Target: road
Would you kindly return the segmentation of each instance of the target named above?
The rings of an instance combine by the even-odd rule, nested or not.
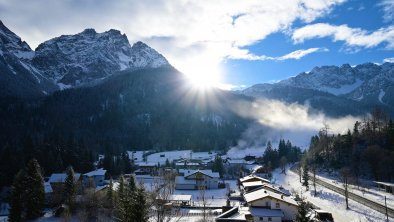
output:
[[[366,198],[356,194],[350,191],[348,191],[349,195],[349,199],[353,200],[364,205],[381,213],[386,214],[386,207],[382,204]],[[344,188],[336,186],[323,180],[318,177],[316,177],[316,183],[326,188],[331,190],[344,196],[345,192]],[[394,209],[387,207],[387,213],[389,217],[394,218]],[[291,169],[289,169],[294,173],[298,174],[295,170]],[[310,174],[310,178],[314,177],[312,176],[314,175]]]

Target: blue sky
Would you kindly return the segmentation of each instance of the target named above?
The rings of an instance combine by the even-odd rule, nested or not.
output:
[[[131,44],[137,41],[143,41],[160,52],[178,69],[196,81],[213,84],[228,89],[252,85],[258,83],[278,81],[311,69],[316,66],[349,64],[354,65],[366,62],[384,63],[383,61],[394,61],[394,0],[271,0],[143,0],[119,0],[115,1],[99,0],[82,1],[78,0],[0,0],[0,19],[34,49],[42,42],[61,35],[78,33],[87,28],[93,28],[100,32],[117,29],[126,34]]]
[[[275,61],[271,60],[261,61],[239,60],[227,60],[224,65],[227,75],[228,82],[241,85],[251,85],[256,83],[271,82],[275,82],[302,72],[311,70],[315,66],[348,64],[355,65],[367,62],[382,63],[385,59],[394,57],[394,53],[393,48],[388,48],[386,43],[381,43],[374,47],[367,48],[359,46],[357,47],[349,46],[343,41],[334,41],[332,37],[326,37],[307,40],[299,44],[295,44],[292,39],[291,33],[279,32],[270,35],[266,38],[247,48],[255,54],[261,54],[275,56],[279,56],[298,49],[302,48],[325,47],[327,51],[310,54],[296,60],[291,60]],[[327,23],[333,25],[346,25],[350,27],[359,28],[370,32],[393,25],[393,20],[384,20],[385,15],[382,1],[370,1],[352,0],[335,7],[328,15],[317,19],[311,24],[318,23]],[[296,29],[306,25],[304,22],[296,21],[291,28]]]

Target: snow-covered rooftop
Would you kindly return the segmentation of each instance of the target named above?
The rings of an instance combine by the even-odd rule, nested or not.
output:
[[[65,173],[55,173],[51,175],[48,181],[50,183],[64,183],[67,176],[67,174]],[[81,174],[79,173],[74,173],[74,179],[77,180],[78,180]]]
[[[297,202],[293,199],[292,198],[285,195],[278,194],[268,190],[262,189],[260,189],[253,192],[248,193],[244,195],[246,202],[251,202],[262,199],[268,197],[270,197],[287,203],[298,206]]]
[[[192,195],[174,195],[176,194],[172,195],[169,198],[169,200],[174,201],[191,201],[192,197]]]
[[[106,172],[107,171],[102,168],[99,169],[83,174],[88,177],[100,176],[104,176]]]
[[[196,173],[198,173],[198,172],[206,175],[213,178],[219,178],[220,176],[218,172],[212,172],[212,170],[183,170],[181,171],[180,169],[180,172],[183,172],[185,178]]]
[[[262,208],[250,207],[249,210],[252,215],[256,217],[284,217],[284,213],[280,210],[276,210],[272,209]]]
[[[213,160],[214,158],[217,154],[213,152],[194,152],[191,150],[180,150],[178,151],[170,151],[155,153],[152,154],[147,156],[147,162],[151,162],[163,164],[165,163],[167,159],[171,162],[171,161],[181,159],[187,159],[208,160]]]
[[[270,183],[270,181],[264,178],[257,176],[253,175],[250,175],[246,176],[242,178],[240,178],[240,182],[242,183],[254,180],[258,180],[263,182]]]

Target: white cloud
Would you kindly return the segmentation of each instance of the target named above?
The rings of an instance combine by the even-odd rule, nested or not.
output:
[[[299,59],[309,54],[316,52],[326,52],[329,50],[326,48],[308,48],[310,49],[302,50],[297,50],[292,52],[288,54],[277,58],[278,60],[295,59]]]
[[[392,58],[386,58],[382,61],[385,63],[386,62],[390,63],[394,63],[394,57],[390,57]]]
[[[326,48],[310,48],[308,49],[302,49],[294,51],[282,56],[277,57],[273,57],[264,55],[256,55],[252,54],[247,50],[242,49],[238,49],[236,50],[237,52],[232,53],[229,57],[230,59],[234,59],[255,60],[265,61],[266,60],[273,60],[280,61],[284,60],[293,59],[297,60],[309,54],[316,52],[325,52],[330,51]]]
[[[194,72],[199,73],[214,69],[226,58],[231,57],[244,47],[252,45],[264,39],[270,34],[284,30],[291,26],[294,21],[299,20],[310,22],[329,13],[334,6],[340,4],[346,0],[246,0],[242,1],[236,0],[201,0],[197,1],[189,0],[147,0],[143,1],[131,0],[108,1],[104,0],[90,1],[70,0],[64,1],[42,0],[31,1],[25,0],[0,0],[0,12],[3,22],[35,48],[42,41],[61,35],[77,33],[88,27],[94,28],[101,32],[112,28],[119,29],[127,35],[131,43],[141,40],[147,43],[165,55],[174,66],[184,72]],[[303,53],[290,55],[290,58],[295,58]]]
[[[292,38],[295,43],[301,43],[309,39],[318,38],[329,37],[333,38],[333,41],[344,41],[347,46],[354,47],[359,47],[370,48],[378,46],[380,44],[386,44],[386,48],[390,49],[394,49],[394,26],[390,26],[385,28],[381,28],[372,32],[367,31],[359,28],[351,28],[346,25],[342,25],[338,26],[324,23],[318,23],[305,26],[295,30],[292,35]]]
[[[336,118],[326,116],[324,113],[312,111],[308,106],[302,105],[295,103],[289,104],[276,100],[260,99],[254,102],[241,102],[236,104],[232,107],[234,112],[243,117],[254,119],[258,124],[251,125],[249,129],[244,132],[240,147],[240,148],[260,146],[270,140],[276,144],[280,139],[289,139],[297,145],[304,147],[308,146],[310,141],[311,136],[315,135],[327,124],[330,129],[330,133],[334,134],[341,133],[346,133],[348,129],[352,129],[355,122],[357,121],[361,121],[361,118],[352,116],[348,116]]]
[[[392,22],[394,19],[394,0],[383,0],[377,5],[381,6],[384,13],[383,14],[383,18],[385,22]]]

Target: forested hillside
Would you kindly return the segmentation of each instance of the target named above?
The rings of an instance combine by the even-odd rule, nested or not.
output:
[[[312,137],[310,147],[307,153],[306,159],[309,164],[328,170],[338,170],[342,168],[350,168],[352,175],[357,181],[361,178],[366,178],[381,181],[394,181],[394,122],[384,113],[381,110],[377,109],[372,112],[372,115],[360,122],[356,122],[352,131],[350,130],[345,134],[329,135],[329,127],[322,129],[317,136]]]

